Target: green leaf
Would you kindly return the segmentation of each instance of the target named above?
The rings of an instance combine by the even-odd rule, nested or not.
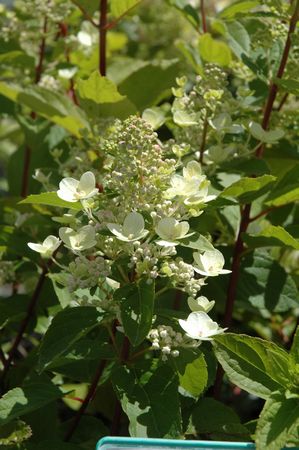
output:
[[[80,202],[68,202],[59,198],[56,192],[46,192],[48,193],[43,193],[34,195],[30,195],[25,199],[19,202],[21,204],[31,204],[35,205],[39,204],[56,207],[60,207],[74,210],[79,211],[83,208]]]
[[[285,351],[273,343],[257,338],[240,334],[227,333],[214,337],[214,347],[216,356],[225,371],[231,382],[248,392],[265,399],[269,397],[273,391],[281,389],[286,389],[289,383],[290,375],[289,371],[290,359],[286,351]]]
[[[189,0],[167,0],[167,3],[175,8],[182,13],[182,14],[191,24],[196,30],[197,31],[199,30],[200,22],[198,11],[190,4]]]
[[[25,89],[8,84],[4,82],[0,82],[0,94],[8,98],[17,103],[27,107],[33,111],[38,115],[43,117],[61,126],[77,137],[81,137],[82,130],[90,131],[90,126],[82,110],[75,105],[67,96],[63,96],[61,93],[53,91],[37,86],[29,87]]]
[[[282,177],[274,187],[271,192],[265,200],[265,204],[268,206],[273,206],[277,207],[286,204],[295,202],[299,200],[299,189],[298,185],[299,169],[299,164],[297,164]]]
[[[17,420],[5,425],[0,427],[0,446],[9,445],[14,445],[19,444],[24,441],[30,438],[32,434],[31,427],[24,422],[19,420]]]
[[[200,55],[206,62],[211,63],[218,64],[221,66],[226,66],[230,64],[232,58],[230,49],[225,42],[220,41],[212,38],[211,34],[206,33],[199,37],[199,49]]]
[[[276,77],[275,82],[281,89],[282,90],[295,95],[298,96],[299,94],[299,81],[294,79],[277,79]]]
[[[136,372],[125,367],[118,367],[112,374],[112,380],[114,387],[123,409],[130,421],[129,430],[131,437],[138,437],[173,438],[178,438],[181,433],[181,423],[178,392],[178,381],[177,376],[170,367],[164,364],[158,367],[152,375],[148,374],[150,378],[144,383],[138,378]]]
[[[244,258],[241,267],[241,272],[237,292],[237,301],[239,306],[248,310],[258,312],[268,318],[273,312],[280,313],[298,307],[298,291],[295,283],[291,276],[287,274],[281,265],[274,260],[265,252],[256,250],[253,255]]]
[[[0,64],[4,66],[5,65],[11,65],[15,67],[20,67],[24,69],[26,67],[33,69],[34,67],[34,58],[26,54],[25,52],[17,50],[16,50],[0,54]]]
[[[154,282],[148,284],[146,279],[142,279],[137,283],[132,283],[121,288],[115,291],[114,298],[120,302],[122,323],[126,334],[134,346],[139,345],[146,337],[151,328],[152,322],[154,304],[155,288]]]
[[[246,29],[240,22],[236,21],[230,21],[225,23],[227,39],[230,47],[237,57],[241,58],[242,54],[248,54],[250,51],[250,37]]]
[[[182,388],[193,396],[198,397],[203,392],[207,385],[208,379],[208,374],[207,365],[204,357],[205,356],[201,355],[192,362],[186,365],[184,374],[179,376],[179,381]]]
[[[50,381],[46,382],[44,380],[39,382],[36,381],[31,383],[26,384],[23,388],[17,387],[7,392],[0,400],[0,426],[10,422],[13,420],[40,408],[54,401],[63,395],[61,391],[53,384]]]
[[[74,343],[84,336],[91,330],[98,325],[102,318],[102,314],[94,307],[80,306],[81,307],[67,308],[57,313],[47,331],[43,339],[40,347],[38,367],[40,372],[44,370],[71,347]]]
[[[130,101],[141,111],[149,107],[155,106],[170,91],[171,87],[175,85],[175,80],[178,73],[178,60],[162,60],[150,63],[144,63],[141,67],[135,66],[138,68],[130,74],[127,78],[120,82],[118,86],[120,93],[127,96]]]
[[[299,250],[299,241],[289,234],[283,227],[270,225],[266,228],[257,234],[243,234],[243,241],[250,247],[284,246],[287,246]]]
[[[256,139],[260,141],[268,144],[272,144],[277,142],[279,140],[284,136],[284,131],[280,129],[272,130],[264,130],[261,125],[255,122],[251,122],[249,126],[249,130],[252,136]]]
[[[249,439],[248,432],[245,426],[241,425],[238,415],[229,407],[220,402],[208,397],[206,398],[200,398],[192,412],[192,424],[198,435],[203,434],[211,434],[216,435],[218,439],[228,440],[232,441],[236,439],[240,441]]]
[[[260,0],[238,0],[224,9],[219,13],[220,17],[225,18],[231,19],[235,17],[238,14],[245,14],[247,13],[260,4]]]
[[[244,177],[234,183],[226,188],[220,195],[222,197],[231,197],[238,198],[240,203],[247,203],[251,202],[255,199],[265,194],[269,190],[276,179],[276,177],[269,175],[262,175],[264,176],[254,178],[248,177]]]
[[[286,398],[284,392],[273,392],[266,402],[259,418],[256,431],[256,446],[257,450],[279,450],[287,444],[298,444],[299,440],[299,396]]]
[[[77,7],[78,5],[81,7],[90,15],[92,15],[97,11],[99,7],[99,3],[98,0],[72,0],[72,1]]]
[[[80,99],[80,103],[87,114],[93,117],[109,117],[111,116],[123,119],[136,112],[136,108],[126,97],[118,92],[117,88],[113,82],[107,78],[102,76],[96,71],[91,74],[89,78],[85,80],[78,80],[77,85],[78,94]]]
[[[117,18],[124,15],[141,2],[141,0],[110,0],[110,9],[111,13],[114,18]]]
[[[298,325],[293,339],[293,341],[292,346],[290,351],[290,355],[293,359],[295,363],[295,364],[299,364],[299,327]]]

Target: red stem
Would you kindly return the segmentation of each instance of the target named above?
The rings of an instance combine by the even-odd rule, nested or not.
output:
[[[299,13],[299,1],[297,0],[295,10],[292,17],[290,21],[289,29],[283,53],[280,64],[276,76],[277,79],[282,79],[286,66],[291,46],[291,37],[295,30],[298,19]],[[275,82],[271,82],[270,89],[266,105],[264,111],[264,115],[263,119],[262,124],[263,129],[267,130],[269,125],[274,103],[278,92],[278,86]],[[260,158],[263,156],[264,148],[264,144],[261,144],[256,151],[256,157]]]
[[[99,8],[100,10],[99,37],[99,71],[102,77],[106,75],[106,36],[107,32],[106,28],[107,22],[107,0],[100,0],[100,4]]]
[[[251,204],[246,204],[242,212],[241,221],[237,239],[234,248],[232,264],[232,271],[229,282],[224,320],[224,326],[230,326],[232,321],[233,309],[236,296],[240,267],[241,258],[244,248],[244,244],[242,238],[242,233],[245,233],[251,220],[250,218]],[[277,78],[282,78],[284,73],[290,49],[291,41],[291,34],[294,32],[296,24],[298,20],[299,10],[299,0],[297,0],[295,10],[290,22],[289,30],[283,54],[277,74]],[[270,87],[267,101],[264,110],[264,114],[262,122],[262,127],[267,130],[269,123],[273,109],[274,102],[278,91],[278,85],[272,83]],[[224,372],[222,368],[218,366],[214,388],[214,397],[219,398],[221,390],[221,386]],[[262,158],[264,147],[262,143],[256,151],[256,158]]]
[[[205,10],[204,0],[200,0],[200,10],[202,21],[202,29],[203,33],[207,33],[208,30],[207,27],[206,17]]]
[[[20,328],[12,346],[8,354],[8,358],[6,360],[4,365],[4,369],[1,378],[1,382],[3,382],[10,367],[11,362],[14,358],[15,353],[32,316],[32,314],[35,308],[40,294],[48,271],[48,267],[44,267],[40,276],[38,282],[34,291],[30,302],[27,309],[26,314],[21,324]]]
[[[93,398],[95,394],[98,383],[102,375],[106,365],[106,360],[102,360],[99,364],[96,371],[95,375],[90,386],[87,394],[81,405],[80,409],[78,410],[73,422],[65,437],[64,441],[68,441],[70,440],[80,421],[84,413],[90,402]]]

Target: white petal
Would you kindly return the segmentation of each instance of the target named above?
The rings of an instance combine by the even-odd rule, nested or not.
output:
[[[132,212],[127,215],[124,221],[123,228],[123,234],[126,236],[133,235],[134,237],[140,234],[144,229],[144,225],[145,225],[143,217],[140,213]]]
[[[162,218],[158,223],[155,229],[156,233],[164,240],[171,240],[175,238],[175,234],[174,232],[175,226],[179,224],[179,222],[173,218]]]
[[[49,235],[43,242],[43,246],[48,249],[53,251],[54,252],[59,246],[61,241],[55,236],[51,235]]]
[[[95,186],[96,182],[94,174],[90,171],[89,171],[87,172],[86,172],[81,176],[77,189],[78,192],[83,192],[87,195],[93,191],[95,190]],[[96,192],[98,191],[97,189]]]
[[[32,243],[30,242],[27,244],[29,248],[39,253],[41,253],[41,254],[46,252],[46,250],[42,244]]]
[[[58,197],[66,201],[72,202],[76,202],[77,200],[76,194],[78,185],[79,185],[79,181],[69,177],[68,178],[64,178],[59,184],[59,189],[57,192]]]
[[[201,175],[201,165],[196,161],[191,161],[187,164],[186,168],[183,169],[183,176],[186,178],[193,178],[191,177],[199,178]]]

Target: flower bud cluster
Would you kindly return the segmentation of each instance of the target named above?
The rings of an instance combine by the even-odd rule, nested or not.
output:
[[[162,360],[165,361],[171,356],[174,357],[178,357],[180,353],[180,348],[195,348],[199,346],[200,342],[196,340],[191,339],[187,336],[175,331],[171,326],[164,325],[160,325],[156,328],[151,330],[148,335],[148,339],[151,341],[153,350],[160,350],[162,355]]]
[[[172,159],[165,158],[163,146],[149,124],[144,119],[132,116],[124,121],[117,121],[111,135],[103,144],[103,149],[105,153],[110,155],[111,159],[108,166],[105,167],[107,172],[105,175],[104,188],[114,193],[115,197],[112,200],[114,205],[122,205],[124,213],[129,213],[132,209],[149,211],[156,209],[156,205],[160,205],[160,209],[169,208],[170,204],[163,204],[163,193],[169,181],[170,176],[174,173],[176,161]]]
[[[182,290],[191,296],[195,298],[203,285],[205,284],[203,278],[195,278],[195,273],[194,269],[192,265],[184,262],[182,258],[176,258],[175,260],[170,262],[168,261],[164,262],[162,266],[161,271],[164,275],[170,278],[174,286]]]
[[[14,282],[16,278],[15,270],[14,265],[12,261],[8,261],[2,260],[0,262],[0,286],[5,284],[8,283]]]
[[[72,292],[77,289],[91,288],[98,285],[100,279],[104,279],[106,277],[110,274],[110,266],[104,258],[99,256],[94,259],[89,259],[86,257],[81,255],[69,264],[69,271],[68,284],[67,286],[70,292]]]

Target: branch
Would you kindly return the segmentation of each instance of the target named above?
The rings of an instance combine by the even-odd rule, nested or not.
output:
[[[106,37],[107,29],[106,31],[107,19],[107,0],[100,0],[99,12],[100,14],[100,22],[98,27],[99,37],[99,71],[102,77],[106,75]]]
[[[26,330],[35,308],[40,294],[47,274],[49,269],[45,266],[42,271],[39,278],[38,282],[34,291],[30,302],[27,309],[26,314],[22,322],[17,335],[11,348],[8,354],[8,357],[5,362],[3,372],[1,378],[2,384],[10,367],[11,363],[14,358],[16,351],[20,342],[21,341]]]
[[[230,326],[232,320],[233,310],[237,289],[240,270],[241,256],[244,249],[244,244],[242,238],[242,233],[245,233],[251,220],[250,218],[251,204],[247,204],[242,211],[240,225],[238,234],[233,253],[232,266],[232,272],[230,276],[227,294],[226,306],[224,320],[224,326]],[[277,74],[277,78],[282,79],[288,58],[291,44],[291,36],[295,29],[299,16],[299,0],[297,0],[295,10],[290,22],[289,30],[285,46],[279,68]],[[268,96],[264,110],[264,114],[262,122],[262,127],[267,130],[271,116],[273,111],[273,107],[278,91],[278,84],[272,83],[270,87]],[[217,372],[214,388],[214,397],[219,399],[224,371],[219,365]],[[264,144],[261,144],[256,151],[256,158],[262,158],[264,149]]]
[[[286,66],[291,46],[291,37],[295,30],[297,22],[299,18],[299,0],[297,0],[294,12],[292,17],[290,21],[289,29],[283,53],[280,64],[276,76],[277,79],[282,79]],[[264,115],[263,119],[262,124],[263,129],[267,130],[268,128],[272,112],[273,112],[273,107],[278,91],[278,86],[274,81],[271,84],[267,101],[264,111]],[[261,144],[256,151],[256,157],[261,158],[263,154],[264,150],[264,144]]]
[[[67,432],[64,441],[69,441],[70,440],[78,425],[85,411],[93,397],[94,397],[97,386],[105,368],[107,362],[106,360],[102,360],[99,364],[96,371],[95,375],[92,381],[87,394],[85,398],[82,403],[82,404],[75,417],[70,428]]]
[[[78,8],[81,12],[87,21],[88,20],[94,27],[98,28],[99,25],[93,19],[89,14],[76,0],[72,0],[72,1]]]
[[[202,29],[203,33],[207,33],[208,30],[207,26],[205,10],[204,0],[200,0],[200,10],[202,21]]]

